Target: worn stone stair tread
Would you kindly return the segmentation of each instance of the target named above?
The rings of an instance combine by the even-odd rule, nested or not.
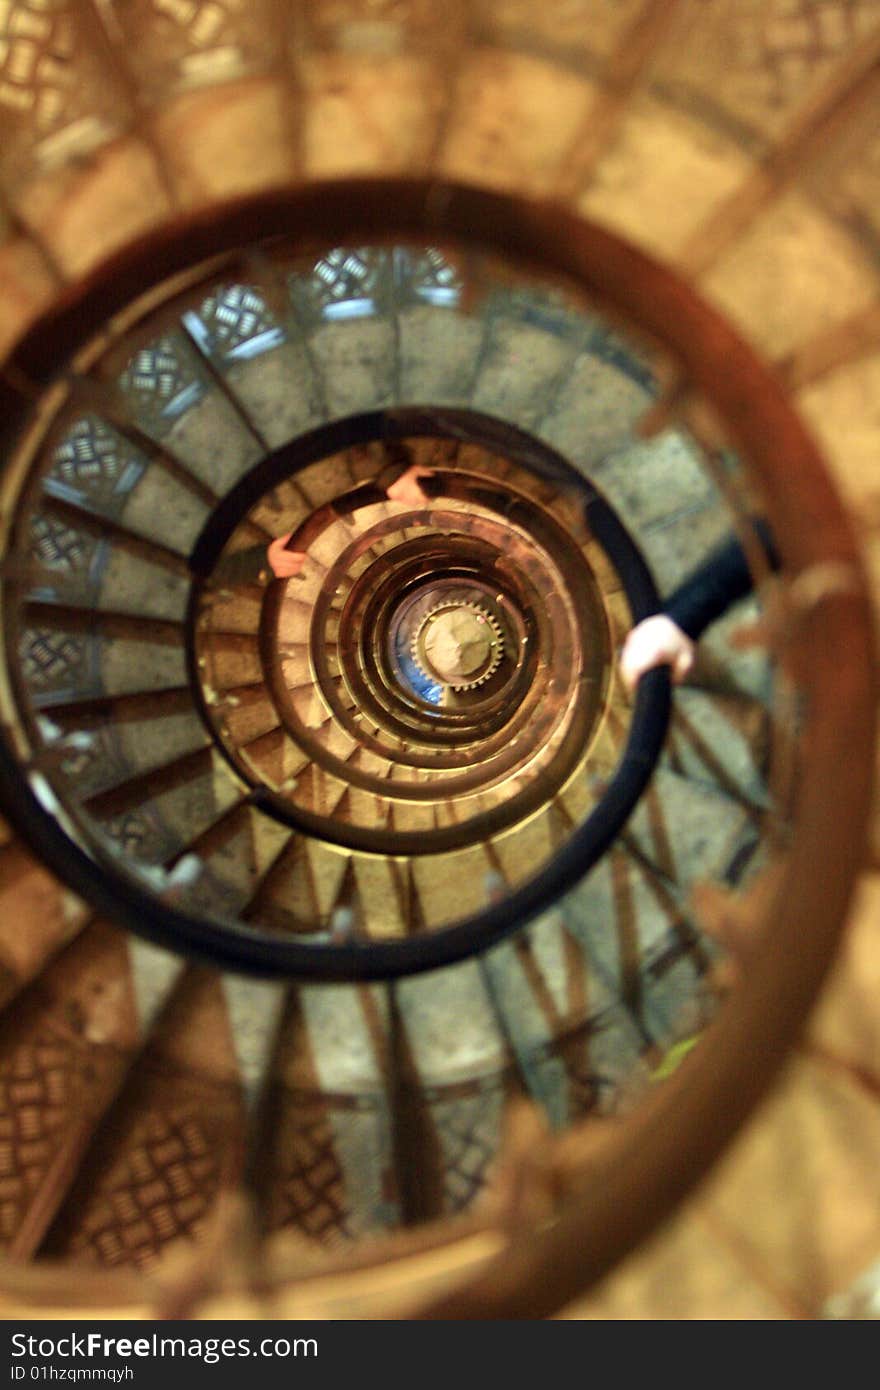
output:
[[[531,923],[519,937],[494,948],[482,957],[481,963],[505,1030],[531,1094],[541,1103],[552,1125],[561,1127],[575,1118],[578,1095],[572,1088],[572,1072],[595,1079],[594,1103],[612,1111],[625,1091],[627,1097],[645,1076],[645,1039],[627,1009],[566,930],[564,914],[552,909]]]
[[[733,796],[738,796],[756,806],[766,806],[768,802],[767,778],[771,734],[768,711],[760,702],[734,694],[713,693],[696,686],[681,686],[675,692],[670,735],[664,757],[676,771],[693,781],[713,785]]]
[[[33,624],[23,629],[20,649],[23,659],[23,679],[35,706],[47,708],[89,698],[182,689],[187,685],[185,653],[182,643],[159,642],[148,639],[138,641],[56,629],[49,625]]]
[[[200,644],[200,663],[210,686],[219,692],[245,685],[263,684],[263,671],[258,638],[253,632],[246,634],[231,634],[214,632]]]
[[[376,409],[392,404],[395,399],[396,351],[395,328],[389,319],[364,317],[346,322],[328,322],[316,329],[309,339],[310,349],[321,376],[323,394],[330,420],[367,410]]]
[[[737,839],[746,825],[756,823],[756,814],[750,806],[745,806],[718,786],[695,780],[661,765],[656,770],[654,776],[624,830],[624,836],[658,872],[684,890],[698,879],[720,875],[725,868]]]
[[[671,429],[652,439],[633,442],[604,456],[594,467],[593,476],[600,489],[607,495],[635,535],[683,514],[691,515],[697,506],[704,507],[719,501],[718,489],[701,461],[695,445],[679,431]]]
[[[94,1137],[88,1154],[44,1245],[44,1253],[112,1266],[123,1262],[147,1269],[171,1241],[196,1239],[221,1193],[239,1186],[247,1144],[248,1114],[221,976],[210,970],[186,971],[151,1029],[148,1042],[126,1072],[125,1081]]]
[[[207,593],[203,598],[198,620],[198,642],[200,647],[209,647],[213,633],[238,633],[251,636],[259,627],[262,608],[262,595],[252,588],[235,590],[221,588]]]
[[[311,507],[298,483],[298,475],[288,479],[283,479],[273,487],[268,497],[257,502],[248,514],[251,520],[262,527],[274,537],[295,531],[306,519],[310,513]]]
[[[505,1064],[508,1059],[492,1006],[476,962],[468,961],[400,981],[395,988],[410,1047],[423,1083],[428,1086],[481,1074]],[[457,1019],[455,1031],[450,1034],[449,1019],[452,1015]]]
[[[571,365],[576,349],[570,341],[518,320],[500,315],[490,323],[487,343],[483,350],[471,401],[472,408],[510,421],[524,428],[532,427],[545,412],[547,400]]]
[[[590,479],[597,465],[609,452],[631,445],[635,425],[651,401],[651,396],[644,384],[586,349],[576,357],[566,378],[561,384],[551,407],[536,424],[536,432]]]
[[[435,1145],[434,1174],[437,1201],[443,1211],[455,1211],[467,1206],[490,1179],[493,1163],[504,1137],[507,1103],[515,1088],[511,1086],[511,1057],[496,1019],[494,1008],[477,962],[469,961],[400,982],[393,988],[412,1068],[410,1105],[422,1106]],[[450,1029],[449,1018],[456,1018],[455,1028]]]
[[[75,416],[54,452],[54,464],[43,485],[46,493],[72,503],[93,516],[103,516],[148,540],[157,540],[184,556],[188,555],[210,512],[197,487],[176,476],[161,460],[161,454],[148,455],[118,429],[86,407]],[[161,533],[157,535],[157,515],[162,517]]]
[[[260,460],[262,447],[228,396],[212,378],[183,331],[172,330],[127,364],[119,380],[135,424],[218,495],[222,495]],[[171,411],[164,403],[161,375],[166,362],[177,392]]]
[[[706,559],[712,554],[713,550],[731,535],[731,519],[726,505],[720,499],[694,505],[692,509],[678,513],[644,528],[640,528],[637,517],[632,527],[638,535],[642,550],[655,579],[661,597],[666,597]]]
[[[4,824],[8,837],[0,848],[0,1006],[5,1007],[27,984],[39,977],[55,955],[85,927],[92,915],[91,909],[52,874]]]
[[[189,589],[187,578],[126,549],[123,543],[106,541],[98,544],[101,554],[99,583],[84,584],[82,574],[77,570],[45,568],[35,580],[34,596],[90,610],[103,610],[182,623],[186,613]],[[73,528],[67,527],[69,537],[75,536]]]
[[[223,366],[224,378],[249,420],[269,446],[277,448],[322,423],[326,415],[320,385],[303,343],[289,340],[246,360],[228,361]]]
[[[82,718],[75,722],[91,741],[81,757],[72,756],[68,777],[78,799],[82,799],[121,786],[133,778],[160,768],[209,746],[210,738],[201,721],[193,711],[180,711],[139,718],[96,719],[84,730]],[[64,737],[65,721],[57,716],[52,722]]]
[[[185,969],[180,959],[153,947],[130,941],[110,924],[95,921],[48,966],[41,976],[20,998],[0,1028],[0,1074],[3,1093],[2,1126],[13,1153],[11,1181],[7,1181],[2,1214],[2,1240],[8,1254],[33,1257],[83,1171],[86,1154],[103,1117],[123,1087],[137,1055]]]
[[[390,1177],[393,1171],[392,1121],[388,1096],[384,994],[378,987],[333,985],[299,987],[297,994],[302,1023],[299,1045],[282,1053],[278,1071],[300,1103],[310,1103],[325,1157],[325,1178],[314,1174],[322,1189],[332,1187],[338,1208],[344,1211],[343,1233],[350,1235],[400,1224],[399,1196]],[[306,1191],[315,1189],[308,1172],[304,1173]]]
[[[415,305],[399,309],[397,315],[400,362],[399,400],[401,404],[465,405],[470,398],[485,328],[479,319],[462,315],[451,309],[426,305]]]
[[[257,893],[264,874],[290,841],[293,833],[289,828],[274,821],[248,806],[242,810],[226,833],[222,824],[215,845],[197,851],[203,871],[191,886],[190,905],[195,913],[226,916],[236,919]],[[259,916],[250,920],[259,925]]]
[[[709,956],[674,896],[655,882],[655,875],[632,857],[623,846],[615,846],[567,896],[560,905],[568,931],[574,936],[611,993],[622,1001],[654,1042],[666,1046],[691,1032],[703,1022],[704,994],[702,982]]]
[[[224,973],[220,979],[228,1016],[233,1048],[236,1059],[239,1079],[247,1108],[253,1116],[265,1098],[265,1085],[278,1044],[278,1037],[290,985],[284,980],[256,980],[238,974]]]
[[[276,712],[271,727],[249,742],[236,744],[237,757],[251,776],[259,779],[270,788],[293,800],[296,792],[296,779],[310,768],[310,756],[302,750],[279,724]]]

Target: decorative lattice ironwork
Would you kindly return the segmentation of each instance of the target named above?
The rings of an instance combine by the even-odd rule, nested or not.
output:
[[[281,1172],[272,1192],[273,1206],[272,1223],[273,1227],[296,1227],[311,1239],[330,1245],[353,1237],[348,1218],[344,1176],[337,1153],[332,1118],[325,1106],[308,1105],[307,1098],[294,1102],[296,1112],[283,1127],[278,1150],[283,1157]]]
[[[66,490],[78,497],[106,506],[115,496],[129,492],[144,471],[146,463],[136,450],[96,416],[88,415],[80,418],[72,425],[55,451],[49,481],[57,486],[52,490]]]
[[[168,1241],[193,1236],[210,1208],[220,1179],[220,1167],[215,1146],[191,1106],[181,1105],[165,1110],[150,1107],[137,1119],[123,1154],[103,1177],[92,1200],[86,1204],[81,1221],[70,1242],[71,1254],[87,1255],[104,1264],[132,1263],[141,1267],[152,1263]]]
[[[445,1210],[451,1213],[465,1211],[489,1181],[489,1170],[497,1151],[501,1115],[505,1095],[504,1084],[494,1081],[478,1085],[476,1094],[443,1101],[432,1106],[432,1114],[438,1129],[443,1153],[443,1193]]]
[[[386,278],[390,264],[390,253],[372,248],[335,248],[329,251],[314,264],[310,276],[293,276],[291,282],[294,298],[312,314],[329,319],[351,317],[375,312],[379,301],[384,297]]]
[[[36,515],[31,518],[31,547],[33,559],[43,568],[69,575],[81,575],[88,570],[94,555],[95,543],[72,526],[51,517]]]
[[[104,823],[103,830],[108,839],[116,843],[125,856],[150,864],[162,862],[173,849],[169,836],[156,815],[147,806],[131,810]]]
[[[272,349],[284,341],[286,335],[268,308],[263,298],[255,288],[241,285],[228,285],[219,289],[203,301],[197,314],[191,313],[185,315],[186,326],[203,351],[217,355],[228,361],[250,358]]]
[[[768,104],[775,107],[787,104],[791,88],[800,89],[823,62],[834,58],[854,45],[869,26],[877,21],[877,5],[870,0],[866,3],[855,0],[774,0],[761,7],[757,43],[755,47],[755,11],[748,14],[748,34],[743,30],[738,48],[744,63],[753,55]]]
[[[42,629],[29,629],[23,634],[19,651],[22,673],[26,684],[33,690],[40,691],[62,688],[74,688],[86,665],[86,640],[78,635]]]
[[[706,101],[719,105],[739,124],[747,144],[782,131],[790,114],[820,88],[835,67],[862,44],[876,28],[878,15],[875,0],[770,0],[760,5],[727,4],[696,7],[687,16],[687,42],[669,45],[655,72],[660,83],[673,82],[677,99],[690,106],[697,92],[697,109],[705,113]]]
[[[436,248],[428,248],[419,253],[399,248],[395,253],[395,280],[398,296],[418,300],[438,306],[453,306],[458,304],[462,293],[463,281],[456,267]]]
[[[55,1151],[58,1135],[69,1119],[71,1096],[75,1094],[86,1054],[73,1049],[50,1028],[46,1027],[13,1050],[0,1064],[0,1240],[8,1240],[16,1233],[27,1205],[45,1177]]]
[[[145,83],[190,84],[230,79],[272,61],[277,55],[277,38],[273,22],[272,0],[128,0],[124,6],[113,6],[110,11],[111,29],[125,46],[127,60]]]
[[[69,64],[74,36],[69,5],[47,4],[38,0],[18,0],[10,9],[7,25],[8,36],[0,49],[0,104],[17,111],[30,111],[38,128],[44,131],[52,128],[64,109],[70,85]]]
[[[125,130],[131,124],[131,107],[126,93],[102,46],[94,42],[99,24],[92,8],[75,0],[2,0],[0,7],[0,117],[4,131],[0,146],[0,173],[15,201],[23,191],[23,180],[55,171],[62,163],[88,157],[94,149]]]
[[[157,423],[167,423],[183,413],[203,397],[207,388],[197,369],[192,353],[180,339],[167,335],[139,350],[119,378],[119,386],[129,398],[140,418]]]

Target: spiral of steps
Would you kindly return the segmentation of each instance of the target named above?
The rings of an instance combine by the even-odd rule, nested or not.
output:
[[[3,723],[15,765],[3,776],[10,821],[0,863],[2,987],[0,1237],[7,1258],[49,1271],[155,1271],[160,1291],[164,1256],[207,1249],[231,1193],[246,1192],[260,1241],[281,1236],[305,1272],[359,1267],[388,1235],[478,1229],[508,1202],[517,1143],[532,1134],[603,1136],[649,1105],[746,982],[734,903],[760,893],[792,838],[801,759],[797,672],[777,669],[777,586],[750,550],[758,590],[710,630],[668,716],[663,678],[626,693],[616,663],[624,635],[756,509],[756,480],[714,418],[675,409],[677,372],[663,345],[506,252],[452,239],[339,242],[254,231],[260,219],[233,205],[230,246],[210,255],[211,219],[196,223],[195,249],[178,262],[160,238],[150,281],[111,262],[9,359],[2,384],[12,408],[5,493]],[[34,183],[10,215],[43,269],[20,278],[22,303],[38,302],[40,273],[74,279],[113,247],[95,242],[88,267],[64,222],[52,247],[33,228],[68,191],[51,171],[41,207]],[[180,139],[149,214],[132,204],[118,243],[148,228],[167,196],[187,205],[249,190],[195,178],[196,147]],[[48,817],[69,852],[136,905],[124,920],[41,865],[32,834]],[[306,39],[310,156],[316,160],[348,50],[316,32]],[[271,113],[279,150],[287,123],[259,76],[228,85],[221,128],[240,132]],[[132,19],[121,6],[70,6],[94,62]],[[155,116],[141,154],[178,136],[211,85],[178,94]],[[120,135],[85,203],[93,226],[119,166],[131,177],[139,135]],[[420,502],[383,497],[382,474],[401,459],[426,471]],[[351,63],[395,71],[380,40],[383,18],[351,39]],[[299,577],[273,581],[266,546],[286,533],[307,559]],[[464,127],[448,114],[441,170],[468,175]],[[529,74],[511,50],[489,70],[499,94]],[[267,139],[250,187],[285,182],[266,168]],[[32,7],[14,4],[6,21],[18,35]],[[438,52],[416,46],[418,70],[440,66]],[[638,772],[638,792],[618,806],[620,785]],[[444,98],[463,111],[469,77]],[[645,7],[646,36],[665,8]],[[257,6],[252,39],[270,24]]]
[[[22,483],[14,567],[25,576],[11,648],[33,769],[77,827],[169,900],[324,955],[347,945],[374,977],[385,962],[419,975],[383,985],[319,985],[218,975],[89,922],[39,976],[55,1009],[69,1015],[95,978],[113,981],[114,1001],[87,998],[79,1039],[98,1031],[101,1054],[130,1045],[113,1067],[91,1065],[87,1096],[73,1092],[70,1060],[55,1083],[58,1105],[25,1140],[38,1071],[17,1085],[18,1069],[44,1055],[10,1015],[9,1129],[34,1165],[5,1210],[4,1237],[16,1257],[45,1254],[140,1266],[204,1222],[219,1189],[250,1170],[267,1226],[335,1246],[372,1232],[466,1211],[489,1185],[513,1100],[530,1096],[555,1128],[631,1104],[673,1046],[694,1039],[712,1014],[719,949],[688,911],[692,884],[743,873],[766,831],[769,667],[716,654],[713,685],[689,685],[643,806],[601,864],[508,944],[478,938],[461,963],[431,970],[425,943],[537,878],[597,806],[625,751],[634,711],[615,660],[642,596],[630,573],[644,546],[668,585],[726,528],[726,505],[683,434],[638,446],[630,426],[655,393],[649,369],[598,321],[582,323],[547,296],[491,290],[461,312],[462,278],[444,257],[363,248],[335,251],[291,277],[288,317],[270,317],[263,285],[204,284],[159,338],[112,345],[72,387]],[[453,302],[431,308],[471,350],[457,405],[419,368],[428,408],[408,409],[375,390],[377,378],[413,390],[393,350],[407,330],[379,313],[377,286],[395,269],[404,303],[429,297],[439,277]],[[262,370],[278,354],[313,364],[309,397],[325,401],[346,382],[343,362],[371,363],[361,409],[265,450],[269,422],[278,433],[292,367]],[[576,469],[550,446],[572,422],[585,377],[621,410],[580,443]],[[385,499],[373,482],[400,453],[431,481],[419,505]],[[265,552],[273,537],[289,534],[308,559],[296,578],[272,583]],[[554,383],[549,410],[516,401],[524,359],[534,379]],[[313,338],[295,337],[294,306],[325,296]],[[80,412],[113,390],[114,410]],[[228,491],[208,506],[206,479]],[[210,374],[197,352],[219,354]],[[677,493],[664,483],[677,464]]]

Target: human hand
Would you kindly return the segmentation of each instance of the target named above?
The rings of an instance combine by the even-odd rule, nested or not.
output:
[[[413,464],[396,481],[387,488],[387,495],[389,499],[411,506],[415,506],[425,503],[428,499],[427,495],[420,486],[419,479],[433,476],[433,469]]]
[[[268,562],[276,578],[283,579],[294,577],[302,571],[307,558],[306,553],[285,549],[293,533],[292,532],[275,540],[267,547],[267,554]]]
[[[619,663],[621,675],[626,689],[632,692],[643,675],[660,665],[667,664],[672,668],[672,679],[677,684],[682,682],[693,668],[696,651],[694,643],[671,618],[662,613],[643,620],[629,632],[622,648]]]

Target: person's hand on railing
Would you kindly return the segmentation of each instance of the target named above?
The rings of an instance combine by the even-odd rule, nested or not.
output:
[[[387,495],[389,499],[411,506],[418,506],[429,500],[425,492],[420,485],[420,479],[433,476],[433,470],[413,463],[394,483],[387,488]]]
[[[677,684],[682,682],[693,668],[695,657],[695,644],[670,617],[664,614],[657,614],[641,621],[630,632],[624,642],[619,661],[620,671],[625,687],[633,692],[642,676],[658,666],[668,664],[671,668],[672,681]]]
[[[294,577],[301,572],[305,564],[307,556],[304,552],[285,549],[293,533],[292,532],[273,541],[267,548],[267,557],[269,565],[276,578],[283,579]]]

